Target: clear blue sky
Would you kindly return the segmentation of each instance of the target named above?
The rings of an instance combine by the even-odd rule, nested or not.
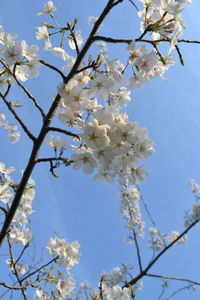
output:
[[[149,176],[140,186],[144,198],[161,232],[168,233],[172,230],[182,231],[183,227],[183,212],[192,206],[193,198],[188,187],[189,180],[194,178],[200,183],[200,97],[200,46],[181,44],[180,48],[184,57],[185,67],[179,64],[176,53],[174,53],[177,64],[166,73],[167,80],[156,79],[147,84],[143,90],[132,92],[133,101],[126,107],[131,121],[137,121],[141,127],[148,127],[149,135],[154,142],[155,152],[146,162]],[[109,271],[113,268],[124,263],[130,263],[137,266],[134,245],[127,245],[123,242],[128,233],[124,228],[124,223],[119,213],[118,185],[104,185],[92,180],[92,176],[87,176],[80,171],[75,171],[70,168],[61,168],[57,171],[59,179],[53,178],[49,171],[49,165],[41,165],[36,167],[33,176],[36,182],[37,195],[33,205],[36,212],[31,217],[31,227],[33,231],[38,255],[50,237],[56,234],[70,241],[77,239],[81,245],[81,264],[75,268],[75,276],[78,281],[87,281],[95,286],[102,271]],[[41,25],[41,21],[47,21],[47,17],[37,18],[36,13],[42,9],[45,1],[7,0],[1,0],[1,11],[0,22],[7,32],[17,33],[19,40],[25,39],[28,43],[37,44],[42,48],[44,44],[35,40],[36,27]],[[200,264],[199,258],[200,244],[199,225],[189,233],[189,242],[184,246],[176,246],[172,249],[153,267],[152,273],[189,278],[200,282],[199,274]],[[79,19],[79,26],[85,39],[90,31],[86,21],[89,16],[98,16],[107,1],[79,0],[54,1],[58,8],[56,15],[61,22],[72,21],[75,16]],[[102,30],[107,36],[129,38],[137,37],[139,33],[137,16],[132,6],[126,3],[116,8],[104,23]],[[18,169],[16,178],[20,176],[20,170],[24,169],[29,155],[31,144],[23,139],[17,144],[11,146],[6,138],[6,134],[0,129],[1,138],[0,161],[5,162],[7,166],[13,166]],[[43,106],[47,108],[51,102],[56,91],[56,86],[60,79],[51,71],[41,68],[42,77],[30,80],[27,85]],[[199,21],[200,2],[194,0],[192,5],[188,6],[183,15],[187,29],[184,34],[184,38],[200,40]],[[154,300],[159,298],[160,288],[159,279],[144,279],[144,289],[136,295],[136,299]],[[32,129],[37,133],[40,124],[30,105],[26,103],[23,109],[23,115]],[[125,59],[125,46],[117,47],[112,46],[110,53],[111,58]],[[182,292],[173,299],[181,300],[191,299],[198,299],[200,295],[200,290],[193,295]],[[151,251],[146,249],[147,239],[141,241],[143,259],[146,264],[151,257]],[[172,289],[166,292],[166,298],[171,292],[184,285],[172,284]],[[24,103],[23,94],[12,95],[18,100]],[[41,57],[46,54],[41,51]],[[44,151],[49,150],[44,147]]]

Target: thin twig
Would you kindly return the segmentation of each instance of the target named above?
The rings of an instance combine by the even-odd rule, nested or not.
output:
[[[187,282],[195,285],[200,285],[200,282],[198,282],[185,278],[170,276],[162,275],[147,273],[145,276],[157,278],[164,279],[172,280],[181,281]]]
[[[76,134],[66,130],[60,128],[54,127],[50,127],[49,126],[48,131],[54,131],[62,133],[69,136],[76,137],[79,141],[80,139],[80,137]]]
[[[94,41],[98,41],[99,40],[104,41],[110,43],[122,43],[129,44],[134,40],[132,39],[118,39],[109,37],[101,36],[94,36],[93,39]],[[164,39],[166,38],[156,40],[152,40],[142,39],[141,37],[139,38],[134,39],[135,42],[141,42],[153,44],[157,44],[162,42],[166,42],[169,43],[172,41],[169,39]],[[200,44],[200,41],[192,40],[182,39],[178,39],[177,42],[180,43],[189,43]]]
[[[77,41],[76,37],[69,23],[68,26],[68,27],[71,34],[71,36],[75,45],[75,47],[77,55],[78,56],[80,52]]]
[[[6,69],[14,78],[19,87],[23,88],[22,89],[25,93],[33,102],[35,106],[40,112],[42,116],[43,120],[45,118],[45,114],[43,110],[40,106],[37,101],[24,85],[20,83],[20,82],[15,75],[16,74],[13,74],[6,64],[0,59],[0,61]]]
[[[76,74],[80,73],[90,68],[95,68],[96,64],[94,60],[92,63],[87,66],[84,67],[76,71]]]
[[[7,236],[9,248],[9,250],[11,261],[11,265],[13,268],[13,272],[20,286],[22,286],[22,282],[18,274],[18,271],[17,271],[15,262],[14,257],[12,252],[12,248],[9,237],[9,233],[8,232]],[[21,291],[23,296],[25,300],[29,300],[28,299],[25,292],[25,288],[22,288]]]
[[[40,63],[46,66],[51,69],[56,71],[56,72],[60,74],[63,80],[64,81],[66,77],[63,73],[63,72],[59,70],[59,69],[52,65],[48,63],[43,60],[39,60]]]
[[[155,221],[154,220],[146,203],[139,187],[137,185],[137,188],[140,193],[140,199],[148,216],[153,226],[156,228],[160,238],[162,239],[164,246],[166,246],[166,243],[162,235],[158,229],[158,228]]]
[[[12,104],[11,103],[7,101],[6,97],[1,93],[0,92],[0,97],[2,98],[8,109],[13,115],[15,119],[16,119],[23,129],[24,131],[32,141],[35,141],[36,140],[35,136],[31,133],[27,127],[18,115],[12,107]]]
[[[139,11],[139,10],[135,3],[131,0],[128,1],[134,6],[137,11]]]
[[[176,45],[175,44],[175,48],[178,54],[181,65],[184,66],[184,62],[183,57],[178,46]]]
[[[24,252],[29,246],[30,242],[27,242],[23,248],[18,258],[15,262],[14,264],[16,265],[19,261],[24,253]]]
[[[68,165],[72,162],[74,161],[70,161],[66,158],[58,157],[59,158],[52,157],[48,157],[50,158],[38,158],[36,162],[38,163],[45,162],[61,161],[62,161],[66,164]]]
[[[0,206],[0,210],[2,210],[5,214],[6,215],[8,211],[4,208],[5,207]]]
[[[142,267],[141,258],[139,246],[137,239],[137,235],[133,227],[133,236],[136,248],[137,255],[138,261],[140,272],[144,271],[143,270]]]
[[[188,285],[182,288],[177,289],[177,290],[170,295],[171,296],[167,298],[169,299],[173,299],[171,298],[180,292],[184,290],[188,289],[194,285],[191,284],[189,285]]]
[[[149,262],[149,263],[145,269],[141,272],[134,278],[124,285],[124,287],[128,287],[135,284],[138,281],[143,277],[146,276],[146,275],[149,270],[163,254],[168,250],[180,239],[198,223],[200,221],[196,220],[198,221],[195,221],[186,228],[177,238],[161,250],[153,260]]]
[[[22,277],[21,282],[25,281],[25,280],[34,275],[40,271],[44,268],[51,264],[52,263],[59,259],[59,255],[57,256],[47,263],[34,271],[30,273],[23,278]]]
[[[13,286],[6,283],[2,281],[0,281],[0,285],[5,287],[6,288],[13,290],[21,290],[26,288],[26,285],[17,286]]]

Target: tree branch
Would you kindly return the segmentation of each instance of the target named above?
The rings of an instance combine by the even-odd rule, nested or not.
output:
[[[22,277],[21,282],[25,281],[25,280],[39,272],[41,270],[49,265],[59,259],[59,255],[57,256],[47,263],[34,271],[29,274],[23,278]]]
[[[171,276],[159,275],[155,274],[147,273],[145,276],[157,278],[164,279],[174,280],[178,281],[182,281],[197,285],[200,285],[200,282],[197,282],[189,279],[177,277]]]
[[[141,258],[140,251],[137,239],[137,236],[135,231],[133,227],[133,236],[136,248],[136,250],[138,261],[140,271],[141,273],[143,269],[142,268]]]
[[[76,137],[79,141],[80,139],[80,137],[78,135],[66,130],[60,128],[54,127],[50,127],[49,126],[48,131],[54,131],[62,133],[69,136]]]
[[[45,162],[59,161],[63,161],[65,164],[69,164],[74,161],[69,161],[68,159],[60,157],[56,158],[57,157],[50,157],[48,158],[38,158],[36,162],[38,163]]]
[[[13,286],[1,281],[0,280],[0,285],[5,287],[6,288],[13,290],[21,290],[26,288],[26,285],[17,286]]]
[[[123,287],[128,287],[135,284],[136,282],[146,275],[149,270],[163,254],[169,249],[180,239],[189,231],[191,230],[191,228],[195,226],[199,221],[197,221],[199,220],[195,221],[182,232],[176,239],[167,246],[163,248],[164,249],[160,251],[155,258],[151,261],[150,262],[145,269],[141,272],[134,278],[124,285]]]
[[[95,36],[93,37],[93,41],[104,41],[110,43],[122,43],[129,44],[134,40],[136,42],[141,42],[153,44],[157,44],[163,42],[165,42],[170,43],[171,41],[170,39],[166,39],[150,40],[140,38],[132,39],[119,39],[108,37],[102,36],[98,35],[100,36]],[[176,41],[179,43],[189,43],[200,44],[200,41],[195,40],[179,39]]]
[[[11,266],[12,266],[14,271],[13,272],[20,286],[22,287],[22,281],[21,281],[16,268],[16,264],[13,256],[12,249],[12,248],[9,237],[9,233],[8,232],[7,236],[9,248],[9,250],[11,261]],[[21,291],[24,299],[27,300],[28,300],[28,299],[25,292],[25,288],[21,288]]]
[[[64,82],[66,77],[65,75],[64,75],[62,71],[59,70],[59,69],[52,65],[48,63],[43,60],[39,60],[40,63],[46,66],[51,69],[56,71],[56,72],[60,74],[63,80]]]

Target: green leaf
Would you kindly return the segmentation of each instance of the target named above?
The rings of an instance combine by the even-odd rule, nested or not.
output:
[[[17,103],[19,102],[16,101],[10,104],[15,107],[22,107],[24,106]]]

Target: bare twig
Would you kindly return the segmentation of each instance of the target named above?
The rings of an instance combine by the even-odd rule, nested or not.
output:
[[[55,71],[60,74],[63,80],[64,81],[66,77],[63,73],[63,72],[59,70],[59,69],[52,65],[48,63],[43,60],[39,60],[40,63]]]
[[[162,239],[164,246],[166,246],[166,243],[162,235],[158,229],[158,228],[155,221],[154,220],[146,203],[143,196],[141,191],[139,187],[137,185],[137,188],[140,193],[140,199],[148,216],[153,226],[156,228],[160,238]]]
[[[15,262],[14,264],[16,265],[19,261],[27,248],[29,247],[30,242],[27,242],[23,248],[18,258]]]
[[[44,268],[51,264],[52,263],[59,259],[59,255],[57,256],[47,263],[40,267],[34,271],[30,273],[23,278],[21,279],[21,283],[22,282],[34,275],[40,271]]]
[[[0,206],[0,210],[2,210],[6,216],[7,212],[7,211],[4,207]]]
[[[0,92],[0,97],[2,98],[8,109],[13,115],[15,119],[16,119],[23,129],[24,131],[32,141],[35,141],[36,140],[35,136],[31,133],[27,127],[18,115],[13,108],[11,103],[7,101],[6,97],[1,93]]]
[[[195,221],[189,226],[173,241],[165,247],[158,253],[154,259],[150,261],[150,262],[145,269],[141,272],[134,278],[124,285],[124,287],[128,287],[135,284],[138,281],[143,277],[146,276],[146,275],[149,270],[163,254],[168,250],[180,239],[189,231],[200,221]]]
[[[108,37],[102,36],[98,35],[100,36],[94,36],[93,39],[94,41],[98,41],[99,40],[104,41],[110,43],[122,43],[129,44],[134,40],[132,39],[119,39]],[[166,42],[169,43],[172,41],[169,39],[164,39],[166,38],[156,40],[152,40],[142,39],[141,37],[139,38],[134,39],[135,42],[141,42],[153,44],[158,44],[162,42]],[[179,43],[187,43],[196,44],[200,44],[200,41],[195,40],[179,39],[176,41]]]
[[[176,45],[175,44],[175,48],[178,54],[181,65],[184,66],[184,62],[183,57],[178,46]]]
[[[26,285],[17,286],[13,286],[6,283],[2,281],[0,281],[0,285],[5,287],[6,288],[13,290],[21,290],[26,288]]]
[[[20,286],[22,287],[22,282],[18,274],[18,272],[16,268],[16,265],[12,251],[12,248],[9,237],[9,233],[8,232],[7,236],[9,248],[9,251],[11,260],[11,264],[13,268],[13,273],[15,276]],[[22,288],[21,291],[24,299],[27,300],[28,300],[28,299],[25,292],[25,288]]]
[[[94,60],[92,63],[76,71],[77,74],[82,72],[90,68],[95,68],[96,64],[96,63]]]
[[[50,127],[49,126],[48,131],[54,131],[62,133],[66,135],[74,137],[78,139],[79,141],[80,139],[80,137],[78,135],[66,130],[60,128],[54,127]]]
[[[195,285],[200,285],[200,282],[198,282],[185,278],[176,277],[172,276],[161,275],[155,274],[147,273],[145,276],[157,278],[164,279],[172,280],[181,281],[187,282]]]
[[[128,1],[134,6],[137,11],[139,11],[139,10],[135,3],[131,0]]]
[[[189,284],[191,285],[188,285],[182,288],[177,289],[177,290],[170,295],[171,296],[167,298],[169,299],[173,299],[171,298],[173,297],[180,292],[184,290],[188,289],[193,286],[193,284]]]
[[[138,261],[140,272],[144,271],[143,270],[142,267],[141,258],[139,246],[137,239],[137,235],[133,227],[133,236],[136,248],[136,250]]]
[[[61,161],[66,164],[68,165],[72,162],[74,161],[70,161],[66,158],[58,157],[59,158],[52,157],[48,157],[50,158],[38,158],[36,162],[38,163],[45,162],[46,162]]]

